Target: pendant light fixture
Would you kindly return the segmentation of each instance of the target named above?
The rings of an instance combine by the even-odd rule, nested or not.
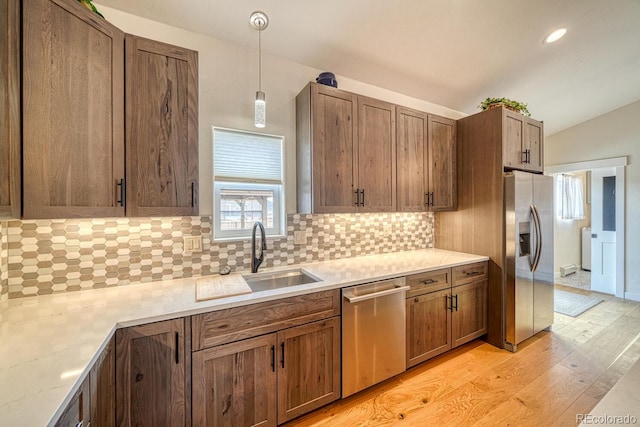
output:
[[[258,31],[259,37],[259,87],[256,93],[255,104],[255,110],[254,121],[255,127],[264,128],[266,124],[266,105],[265,94],[261,88],[261,76],[262,72],[261,55],[261,32],[267,28],[269,23],[267,15],[263,12],[259,11],[254,11],[250,17],[250,25]]]

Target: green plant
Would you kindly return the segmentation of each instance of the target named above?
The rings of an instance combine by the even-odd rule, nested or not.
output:
[[[91,10],[98,15],[103,18],[105,17],[100,13],[92,2],[94,0],[78,0],[78,2],[79,2]]]
[[[494,105],[502,105],[509,109],[516,111],[526,116],[530,116],[531,115],[527,108],[527,104],[516,101],[506,98],[487,98],[479,104],[479,108],[484,111],[490,108]]]

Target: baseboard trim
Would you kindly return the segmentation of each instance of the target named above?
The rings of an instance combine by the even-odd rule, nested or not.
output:
[[[625,292],[624,297],[626,299],[635,301],[640,302],[640,293],[632,292]]]

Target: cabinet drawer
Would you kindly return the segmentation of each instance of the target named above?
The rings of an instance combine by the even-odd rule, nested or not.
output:
[[[488,262],[479,262],[456,267],[452,267],[453,285],[455,287],[464,284],[486,279],[488,272]]]
[[[314,321],[340,315],[340,290],[338,289],[265,302],[192,316],[192,350],[194,351],[243,339],[249,338]]]
[[[431,292],[447,289],[451,286],[451,270],[448,268],[411,275],[406,278],[407,285],[409,285],[410,289],[407,293],[407,298],[416,296]]]

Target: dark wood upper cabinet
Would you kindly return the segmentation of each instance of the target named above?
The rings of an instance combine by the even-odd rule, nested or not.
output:
[[[23,218],[56,218],[124,216],[124,206],[120,203],[118,182],[124,177],[124,33],[77,2],[65,0],[32,0],[24,3],[23,14],[22,116],[23,142]]]
[[[536,172],[543,172],[543,123],[509,110],[502,108],[502,140],[503,166],[507,169],[517,169]]]
[[[389,103],[369,98],[358,96],[358,127],[357,188],[360,192],[358,212],[384,212],[395,211],[396,205],[396,157],[395,106]]]
[[[456,154],[456,124],[455,120],[445,118],[397,106],[396,133],[397,131],[397,210],[408,212],[456,210],[457,205]]]
[[[357,187],[358,143],[358,134],[357,121],[358,107],[357,96],[328,86],[311,83],[296,97],[297,166],[298,192],[298,211],[308,213],[344,213],[357,212],[355,192]]]
[[[457,192],[456,127],[456,121],[430,114],[428,127],[429,131],[428,146],[428,162],[430,198],[429,210],[436,212],[454,210],[457,208]]]
[[[148,426],[185,427],[186,421],[185,366],[186,362],[184,318],[176,319],[120,329],[116,330],[116,422],[118,426]]]
[[[126,210],[127,216],[181,216],[198,215],[198,90],[197,83],[198,55],[195,51],[127,34],[126,39],[126,129],[127,193]]]
[[[0,101],[2,105],[0,117],[0,219],[7,218],[19,218],[21,211],[21,147],[20,108],[20,0],[7,0],[0,3],[0,58]]]

